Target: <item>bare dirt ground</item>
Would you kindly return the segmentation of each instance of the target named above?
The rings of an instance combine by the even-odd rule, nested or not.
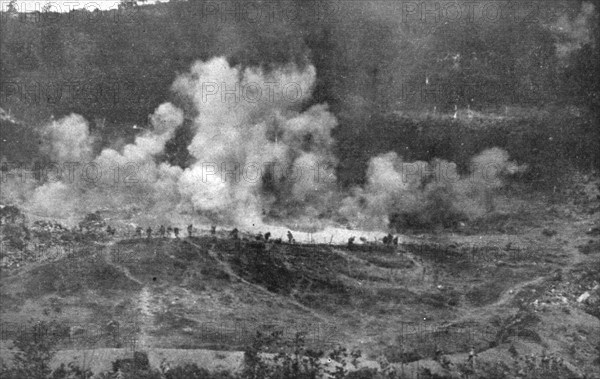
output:
[[[233,241],[222,235],[174,239],[85,238],[75,243],[70,254],[2,269],[2,324],[34,320],[49,320],[101,330],[114,320],[122,326],[119,339],[100,333],[90,342],[64,341],[55,362],[73,360],[98,368],[108,368],[115,357],[131,355],[134,349],[148,351],[151,363],[193,361],[209,368],[239,368],[242,350],[256,331],[282,330],[287,338],[299,331],[306,332],[308,343],[323,349],[337,343],[363,351],[364,365],[379,365],[383,360],[410,377],[424,367],[441,376],[457,376],[471,349],[476,350],[478,366],[492,362],[510,363],[515,356],[559,356],[570,377],[600,377],[596,348],[600,342],[600,241],[593,229],[599,226],[597,200],[580,204],[562,203],[542,196],[513,199],[498,197],[498,209],[484,221],[451,230],[406,234],[403,243],[396,247],[373,243],[350,246],[322,244],[282,244],[253,241],[251,237]],[[436,349],[447,358],[444,364],[436,358]],[[9,338],[3,338],[3,347],[10,348]]]

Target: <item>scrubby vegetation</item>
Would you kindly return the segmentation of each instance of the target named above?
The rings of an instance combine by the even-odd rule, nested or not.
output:
[[[245,349],[243,365],[240,370],[232,371],[223,370],[211,372],[192,363],[174,366],[163,360],[159,367],[151,367],[146,352],[135,351],[132,358],[123,358],[113,361],[111,370],[95,373],[74,363],[62,364],[55,369],[50,368],[50,361],[55,353],[54,345],[56,341],[48,331],[51,325],[39,323],[34,327],[32,335],[21,334],[14,342],[16,350],[11,363],[3,365],[0,379],[110,379],[114,378],[125,379],[316,379],[324,377],[339,379],[401,379],[414,377],[409,374],[402,374],[383,357],[378,368],[361,367],[360,359],[363,354],[358,350],[349,351],[339,346],[327,352],[312,350],[306,347],[303,334],[299,333],[290,341],[284,341],[280,332],[275,331],[269,334],[258,333]],[[565,378],[573,375],[571,368],[563,363],[563,359],[545,354],[521,356],[511,344],[512,362],[494,362],[474,360],[453,364],[444,356],[437,357],[442,369],[441,373],[425,367],[418,369],[418,376],[424,378],[515,378],[519,377],[534,378]],[[409,362],[423,358],[414,352],[403,355],[401,362]]]
[[[89,379],[93,374],[87,370],[84,370],[73,364],[66,366],[62,365],[58,368],[53,370],[50,366],[50,361],[56,352],[55,348],[57,331],[57,325],[53,323],[38,322],[34,324],[30,333],[21,333],[14,339],[13,344],[16,350],[13,355],[12,362],[7,363],[3,361],[0,378],[5,379],[22,379],[26,378],[37,379]]]
[[[34,325],[31,334],[21,333],[14,341],[15,352],[11,362],[3,365],[0,379],[86,379],[90,378],[105,379],[111,378],[136,379],[235,379],[317,379],[327,372],[335,378],[356,378],[356,375],[348,375],[347,367],[351,362],[355,366],[361,352],[354,351],[349,354],[342,348],[336,348],[327,356],[338,365],[333,368],[326,368],[323,362],[326,353],[307,349],[304,345],[304,338],[302,334],[297,334],[293,341],[283,342],[281,332],[274,332],[269,335],[257,334],[250,345],[246,348],[242,372],[230,373],[226,371],[210,372],[193,364],[172,367],[164,361],[159,368],[151,368],[147,354],[143,352],[135,352],[132,358],[118,359],[112,363],[112,370],[94,374],[88,369],[82,369],[73,362],[51,370],[50,362],[55,353],[56,335],[56,325],[41,322]],[[279,351],[275,354],[269,352]]]

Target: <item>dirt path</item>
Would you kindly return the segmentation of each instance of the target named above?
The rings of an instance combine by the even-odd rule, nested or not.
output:
[[[104,252],[107,263],[109,264],[124,274],[127,278],[143,287],[134,302],[134,309],[138,310],[136,322],[139,326],[139,329],[137,339],[137,346],[141,349],[147,349],[152,347],[150,333],[154,323],[154,317],[151,310],[152,298],[151,289],[133,275],[131,273],[126,267],[115,263],[112,259],[110,247],[114,246],[115,242],[111,242],[105,245],[106,248]]]
[[[499,298],[493,303],[487,306],[487,308],[493,308],[501,306],[506,304],[513,300],[518,293],[524,288],[528,286],[538,284],[542,282],[547,276],[541,276],[534,279],[527,281],[519,283],[507,290],[503,292]]]
[[[566,241],[566,243],[560,246],[561,251],[567,255],[564,265],[558,267],[562,273],[567,273],[580,263],[585,261],[588,257],[581,253],[578,248],[587,238],[583,232],[589,225],[590,219],[583,219],[573,223],[565,223],[560,231],[552,240],[547,243],[551,245],[558,245],[560,240]],[[540,284],[550,277],[546,274],[516,284],[507,289],[492,303],[482,307],[473,308],[466,314],[444,325],[444,327],[457,324],[468,321],[480,321],[493,314],[498,314],[498,308],[508,304],[513,301],[520,291],[529,286]],[[532,230],[527,233],[527,237],[541,235],[543,227]],[[458,238],[454,241],[463,242]]]
[[[140,321],[140,329],[138,337],[138,345],[140,349],[145,350],[151,346],[149,332],[153,326],[154,317],[151,311],[150,306],[152,298],[150,291],[148,287],[144,287],[140,292],[137,301],[137,308],[140,312],[139,323]]]

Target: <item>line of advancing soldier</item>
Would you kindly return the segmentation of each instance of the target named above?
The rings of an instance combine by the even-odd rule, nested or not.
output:
[[[394,246],[398,246],[398,236],[393,236],[390,232],[388,235],[383,237],[383,241],[384,245],[388,246],[392,245]],[[355,240],[355,236],[351,236],[353,237],[348,238],[348,242],[347,244],[349,247],[353,245]],[[369,241],[364,237],[360,237],[360,240],[365,244]]]
[[[159,226],[158,231],[158,235],[160,238],[164,238],[173,234],[175,238],[179,238],[180,230],[178,227],[173,227],[169,226],[165,228],[164,224]],[[142,238],[143,228],[138,225],[135,230],[135,238]],[[187,229],[188,237],[193,237],[194,231],[193,224],[188,224]],[[109,235],[114,236],[116,231],[117,230],[108,225],[106,231]],[[151,227],[146,228],[146,236],[149,240],[152,236],[153,231]],[[211,234],[214,235],[216,234],[216,226],[211,226]]]
[[[180,229],[178,227],[174,227],[168,226],[166,229],[164,225],[160,225],[158,229],[158,236],[162,238],[174,234],[175,238],[179,238]],[[137,226],[135,230],[135,238],[142,238],[143,230],[142,226]],[[106,233],[111,236],[114,236],[117,230],[109,225],[108,225],[106,229]],[[187,226],[188,237],[193,237],[193,223]],[[151,227],[148,227],[145,232],[146,232],[146,236],[149,240],[152,236],[153,231]],[[211,234],[215,235],[216,231],[216,227],[212,226],[211,230]]]
[[[178,227],[174,227],[168,226],[166,229],[164,225],[160,225],[158,229],[158,237],[164,238],[174,233],[175,238],[179,238],[180,229]],[[142,238],[143,228],[138,225],[135,230],[135,237]],[[187,228],[188,233],[188,237],[193,237],[193,224],[189,224]],[[151,239],[153,231],[151,227],[146,228],[146,238]],[[115,229],[111,229],[109,232],[110,225],[107,229],[107,232],[112,235],[114,235]]]
[[[178,239],[180,231],[179,227],[175,227],[160,225],[157,232],[158,233],[158,237],[163,238],[173,235]],[[258,241],[265,241],[267,242],[272,241],[275,243],[282,243],[282,238],[271,239],[272,234],[269,232],[264,233],[260,232],[255,235],[255,239]],[[229,238],[236,240],[240,239],[239,233],[239,229],[235,228],[229,232]],[[143,233],[144,229],[140,226],[137,226],[135,230],[135,238],[143,238]],[[287,234],[287,239],[289,244],[295,244],[296,242],[292,233],[288,229]],[[188,224],[187,229],[188,237],[193,237],[194,231],[193,224]],[[117,230],[109,225],[106,229],[107,234],[114,236]],[[145,231],[147,240],[148,239],[152,238],[153,232],[153,228],[149,227]],[[216,235],[217,227],[212,225],[209,233],[214,236]],[[397,245],[397,236],[394,241]],[[349,239],[349,244],[351,243]]]

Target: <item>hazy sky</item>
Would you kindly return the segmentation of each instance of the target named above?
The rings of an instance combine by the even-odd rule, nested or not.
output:
[[[49,3],[53,12],[67,12],[73,9],[87,9],[91,11],[95,9],[105,10],[118,9],[119,0],[60,0],[56,1],[36,0],[17,0],[16,5],[19,12],[24,12],[41,11],[44,6]],[[9,2],[8,0],[2,0],[0,2],[3,12],[7,9]],[[166,0],[148,0],[145,4],[151,4],[159,2],[163,2]]]

